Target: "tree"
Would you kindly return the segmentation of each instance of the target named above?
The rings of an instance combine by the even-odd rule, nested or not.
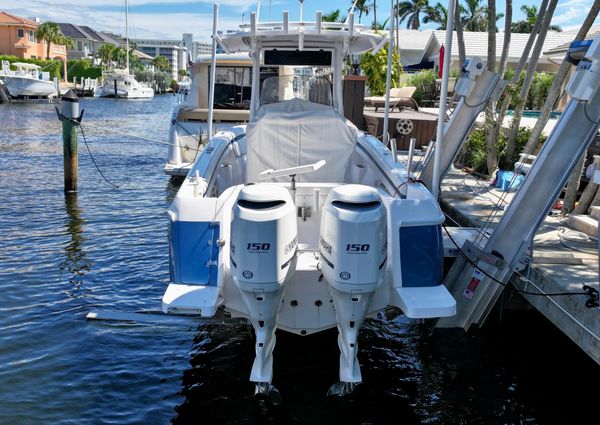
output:
[[[153,65],[160,71],[170,71],[171,67],[171,65],[166,57],[162,56],[157,56],[159,57],[155,57],[152,61],[152,65]]]
[[[339,9],[335,9],[337,10],[331,12],[327,14],[322,15],[322,21],[327,22],[340,22],[340,17],[341,13]]]
[[[435,23],[439,25],[437,29],[440,30],[446,30],[447,21],[448,15],[448,11],[446,7],[442,4],[439,1],[434,7],[428,6],[426,10],[426,14],[423,19],[423,23]]]
[[[547,96],[547,98],[540,112],[540,115],[525,148],[525,152],[533,152],[538,143],[542,131],[547,122],[554,105],[561,91],[568,72],[571,68],[571,63],[564,59],[557,72]],[[584,39],[588,33],[592,25],[600,11],[600,0],[594,0],[586,18],[582,24],[578,32],[575,37],[574,41],[579,41]]]
[[[112,60],[116,62],[118,64],[122,66],[124,66],[126,55],[127,53],[125,48],[123,47],[116,47],[112,52]]]
[[[113,53],[115,49],[115,45],[108,43],[103,43],[98,49],[96,53],[96,54],[101,60],[103,65],[106,66],[108,65],[110,61],[113,56]]]
[[[61,32],[59,27],[57,23],[51,22],[45,22],[40,25],[36,31],[35,36],[41,41],[47,43],[47,51],[46,58],[50,60],[50,48],[51,44],[61,44],[60,42],[64,40],[65,36]]]
[[[367,0],[357,0],[355,5],[354,6],[356,12],[358,12],[359,18],[359,22],[360,24],[361,20],[363,14],[368,16],[370,9],[371,11],[372,5],[367,2]]]
[[[406,20],[407,22],[407,28],[418,30],[420,27],[420,14],[427,14],[427,10],[430,8],[428,0],[406,0],[398,3],[398,14],[399,22],[401,23]]]
[[[525,19],[520,21],[514,22],[511,27],[511,31],[514,33],[531,33],[535,24],[537,20],[538,13],[538,9],[536,5],[522,5],[520,9],[525,15]],[[561,27],[556,25],[550,25],[549,30],[561,32],[562,31]]]
[[[367,77],[367,84],[372,95],[383,95],[386,89],[387,59],[389,43],[374,55],[370,52],[367,52],[362,55],[360,63],[361,68]],[[401,70],[399,55],[395,52],[392,53],[392,72],[391,77],[392,84],[398,81]]]
[[[539,16],[541,23],[534,48],[529,59],[527,70],[519,96],[522,101],[516,105],[513,115],[513,119],[511,123],[511,127],[507,136],[505,156],[506,165],[510,165],[513,159],[512,157],[514,153],[517,134],[520,122],[524,109],[525,104],[524,100],[527,98],[534,74],[548,29],[557,4],[558,0],[549,0],[548,6],[544,13],[540,11]]]
[[[485,7],[480,3],[480,0],[466,0],[465,2],[464,13],[462,17],[463,27],[465,31],[476,31],[481,32],[486,30],[487,26],[487,11]]]

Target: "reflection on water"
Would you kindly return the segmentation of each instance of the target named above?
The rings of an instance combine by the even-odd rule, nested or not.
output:
[[[59,269],[70,274],[69,283],[74,286],[73,290],[78,290],[80,285],[83,283],[83,278],[93,265],[93,263],[89,258],[83,246],[85,239],[83,235],[83,228],[84,221],[81,216],[82,212],[78,205],[78,200],[76,192],[65,193],[65,209],[67,216],[66,230],[70,237],[70,242],[65,245],[65,260],[59,264]]]

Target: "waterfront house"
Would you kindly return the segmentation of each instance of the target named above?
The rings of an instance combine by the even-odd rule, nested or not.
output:
[[[93,58],[96,54],[101,45],[108,43],[117,46],[121,44],[118,40],[116,40],[108,34],[95,30],[88,26],[77,25],[69,23],[58,23],[59,26],[62,33],[73,40],[73,48],[68,50],[69,59]]]
[[[36,31],[40,25],[39,20],[32,20],[23,18],[0,10],[0,54],[10,55],[25,59],[46,59],[47,47],[46,43],[38,41],[35,35]],[[50,49],[50,59],[66,60],[67,52],[64,45],[59,45],[51,44]]]
[[[400,59],[404,69],[408,71],[412,70],[438,68],[440,46],[445,43],[446,31],[438,30],[399,30],[399,37]],[[487,56],[488,32],[471,32],[465,31],[464,35],[466,54],[467,58],[477,56],[485,60]],[[508,55],[507,68],[514,68],[520,59],[530,34],[512,33]],[[562,44],[572,41],[573,35],[567,32],[559,32],[549,31],[544,42],[543,51],[549,50]],[[556,72],[559,65],[552,61],[546,56],[541,56],[538,63],[536,70],[540,72]],[[454,32],[451,53],[451,67],[458,70],[458,46],[456,34]],[[502,56],[504,32],[497,32],[496,37],[496,58],[497,64]]]

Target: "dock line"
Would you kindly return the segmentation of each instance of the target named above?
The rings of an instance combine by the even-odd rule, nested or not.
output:
[[[600,305],[599,300],[599,293],[596,289],[586,285],[582,285],[583,292],[567,292],[545,293],[529,279],[519,274],[523,278],[534,285],[541,292],[533,292],[520,289],[508,284],[506,284],[498,280],[481,268],[465,254],[460,246],[456,242],[451,235],[446,226],[443,223],[442,226],[450,239],[460,253],[470,265],[485,275],[497,284],[521,294],[536,296],[545,296],[549,298],[555,296],[565,296],[584,295],[588,297],[588,299],[585,304],[588,308],[598,307]]]

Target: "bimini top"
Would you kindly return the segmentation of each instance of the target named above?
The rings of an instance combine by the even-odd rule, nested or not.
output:
[[[224,50],[231,53],[236,52],[247,52],[252,50],[253,41],[264,47],[295,48],[301,51],[305,49],[311,49],[330,48],[342,42],[345,52],[352,54],[357,54],[381,47],[386,40],[383,36],[372,32],[362,25],[354,25],[354,13],[350,14],[346,23],[328,22],[321,21],[321,13],[317,11],[315,22],[288,22],[288,13],[284,12],[282,22],[273,22],[257,23],[255,13],[251,14],[251,23],[240,25],[240,31],[224,34],[216,37],[218,42]]]

